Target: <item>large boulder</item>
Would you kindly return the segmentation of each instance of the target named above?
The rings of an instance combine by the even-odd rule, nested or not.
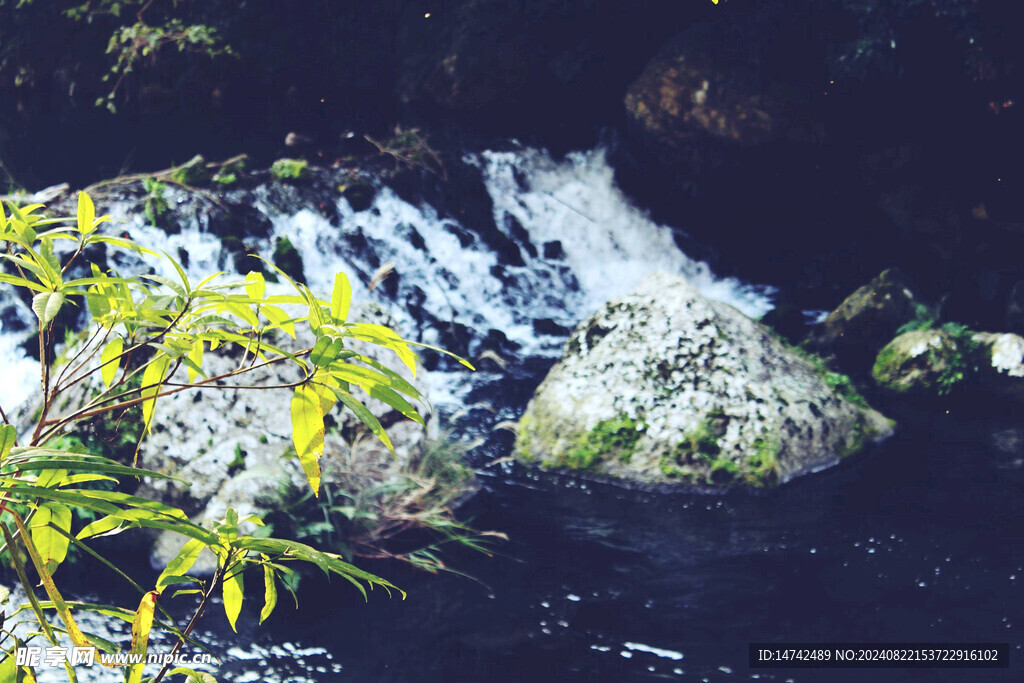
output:
[[[625,99],[626,110],[635,124],[670,153],[679,152],[698,137],[711,137],[743,144],[756,144],[775,139],[779,134],[779,113],[783,101],[750,77],[748,68],[739,68],[735,54],[736,42],[732,27],[725,24],[706,24],[688,30],[668,42],[629,87]]]
[[[841,376],[830,373],[727,304],[705,299],[682,277],[658,273],[647,277],[633,294],[611,302],[576,329],[568,341],[563,356],[537,390],[520,423],[516,449],[519,459],[546,467],[570,468],[635,482],[741,483],[760,486],[783,482],[836,464],[840,459],[891,433],[891,424],[847,387],[837,391]]]
[[[644,147],[664,164],[693,167],[697,170],[723,162],[726,150],[761,145],[772,141],[814,142],[823,135],[798,92],[783,85],[783,80],[772,75],[759,46],[764,39],[761,29],[738,22],[704,22],[693,25],[667,41],[628,87],[624,100],[626,112]]]
[[[916,299],[907,277],[896,268],[889,268],[850,295],[834,310],[828,315],[816,340],[820,346],[829,350],[854,367],[869,364],[880,349],[892,340],[899,328],[928,309]]]

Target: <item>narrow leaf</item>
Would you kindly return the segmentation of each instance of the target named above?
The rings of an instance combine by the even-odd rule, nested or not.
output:
[[[101,353],[101,372],[102,380],[106,387],[110,387],[120,367],[120,357],[123,352],[124,346],[122,337],[114,337],[104,348]]]
[[[291,416],[293,435],[293,443],[300,461],[314,494],[318,496],[321,474],[318,461],[324,450],[324,424],[320,398],[315,390],[309,385],[303,385],[296,388],[291,404]]]
[[[159,592],[154,590],[146,593],[141,600],[133,621],[132,630],[131,654],[144,656],[148,648],[148,642],[154,616],[154,612]],[[131,667],[128,683],[141,683],[145,665],[144,661]]]
[[[30,538],[30,533],[23,523],[19,516],[14,516],[14,520],[21,535],[25,549],[27,550],[45,589],[57,612],[60,616],[74,645],[81,647],[88,647],[88,642],[75,621],[68,606],[59,592],[50,573]]]
[[[223,581],[223,600],[225,612],[233,631],[237,632],[236,626],[236,622],[241,610],[243,599],[243,581],[241,568],[236,568],[235,572]]]
[[[260,272],[252,271],[246,275],[246,282],[245,289],[247,294],[251,299],[262,300],[265,295],[265,278]]]
[[[171,578],[184,576],[192,567],[195,563],[200,553],[205,546],[201,541],[193,539],[185,543],[178,555],[168,563],[158,579],[156,583],[156,588],[159,592],[165,587],[172,584]]]
[[[144,425],[143,434],[148,434],[155,409],[156,398],[149,398],[154,397],[158,394],[169,363],[169,358],[165,356],[158,356],[144,370],[141,381],[143,387],[139,396],[148,399],[142,402],[142,409]]]
[[[264,605],[261,611],[260,618],[260,623],[263,623],[270,615],[276,606],[277,600],[276,578],[274,568],[269,562],[264,565],[264,576],[265,594]]]
[[[331,307],[331,315],[336,323],[343,323],[347,319],[351,302],[352,290],[347,276],[341,271],[336,274],[332,292]]]
[[[343,392],[337,394],[340,401],[354,413],[389,450],[393,453],[394,449],[390,439],[378,420],[362,403],[352,396]]]
[[[48,571],[52,574],[56,569],[66,558],[69,542],[66,534],[70,533],[72,515],[71,511],[67,506],[57,503],[47,503],[40,506],[32,517],[29,524],[33,542]],[[56,529],[62,529],[65,533],[61,533]]]

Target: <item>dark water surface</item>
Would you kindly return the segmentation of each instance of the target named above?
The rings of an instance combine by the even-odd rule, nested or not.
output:
[[[852,463],[761,496],[733,494],[712,496],[636,492],[513,468],[490,476],[469,510],[478,528],[502,530],[511,536],[494,557],[454,555],[451,562],[482,583],[451,576],[433,577],[380,568],[410,593],[405,601],[374,595],[366,605],[349,589],[306,586],[300,613],[282,610],[264,628],[238,636],[244,653],[221,668],[222,680],[288,680],[290,674],[317,681],[737,681],[1024,681],[1021,628],[1024,623],[1024,505],[1019,426],[943,416],[921,419],[915,428]],[[1010,642],[1011,669],[750,670],[746,647],[750,641]],[[297,666],[285,650],[268,651],[276,641],[314,653]]]

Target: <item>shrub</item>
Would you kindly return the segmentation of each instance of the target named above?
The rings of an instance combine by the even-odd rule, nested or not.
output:
[[[90,197],[81,192],[76,219],[45,219],[37,207],[0,209],[0,240],[7,249],[0,256],[12,270],[0,273],[0,282],[29,292],[37,318],[40,358],[51,358],[58,340],[53,324],[63,307],[85,304],[92,316],[91,331],[52,366],[41,363],[41,405],[29,422],[15,425],[0,405],[0,527],[5,551],[30,602],[3,616],[9,621],[23,612],[34,618],[40,628],[27,639],[43,638],[57,646],[59,630],[76,646],[112,651],[115,645],[92,639],[80,629],[75,614],[88,610],[133,621],[132,653],[145,655],[157,605],[187,593],[201,596],[194,616],[183,629],[159,622],[178,638],[171,655],[188,641],[200,615],[218,592],[232,629],[242,609],[245,570],[259,571],[263,577],[262,621],[275,610],[278,585],[293,590],[296,562],[307,562],[346,579],[365,595],[367,586],[396,590],[388,581],[358,569],[336,553],[250,531],[264,523],[253,515],[243,518],[229,508],[220,522],[204,527],[194,523],[177,507],[94,485],[122,478],[174,479],[172,474],[137,467],[138,442],[131,464],[82,451],[82,442],[59,437],[95,422],[138,409],[140,440],[152,427],[160,398],[192,389],[216,390],[223,385],[254,390],[285,389],[292,392],[290,410],[294,448],[314,498],[320,494],[325,421],[339,404],[351,411],[373,436],[390,449],[390,439],[378,420],[349,390],[354,385],[419,423],[424,421],[410,402],[423,399],[397,372],[359,353],[360,345],[385,347],[413,371],[418,363],[410,343],[385,326],[348,321],[351,290],[344,274],[337,274],[330,299],[323,300],[279,271],[295,289],[294,296],[267,296],[263,275],[250,273],[243,282],[223,283],[217,275],[195,284],[172,258],[124,238],[103,234]],[[98,558],[88,539],[139,527],[175,532],[187,539],[180,553],[165,567],[149,591],[132,582],[142,595],[137,609],[68,602],[53,577],[72,545]],[[96,245],[166,260],[178,277],[121,277],[92,265],[89,277],[70,276],[86,249]],[[15,663],[13,651],[26,642],[4,631],[3,681],[35,676],[29,667]],[[236,369],[212,376],[204,369],[204,355],[221,347],[232,348],[239,359]],[[269,341],[277,330],[294,334],[297,327],[316,341],[310,347],[282,349]],[[295,367],[295,381],[271,386],[257,381],[261,370],[287,364]],[[188,575],[204,547],[218,560],[213,577],[204,580]],[[35,594],[39,582],[46,595],[56,626]],[[142,681],[142,664],[126,671],[129,682]],[[84,514],[94,519],[82,528],[74,528]],[[169,671],[166,665],[152,681],[158,683]]]

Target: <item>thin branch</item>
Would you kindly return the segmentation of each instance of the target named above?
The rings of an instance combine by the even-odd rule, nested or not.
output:
[[[40,426],[53,426],[40,437],[33,437],[33,443],[38,443],[56,433],[65,425],[112,411],[126,409],[150,400],[154,400],[190,389],[201,389],[205,388],[222,389],[278,389],[295,388],[309,381],[313,375],[307,375],[295,382],[284,384],[267,386],[249,385],[218,385],[213,383],[288,359],[286,356],[280,356],[253,367],[229,372],[209,378],[200,382],[180,384],[163,382],[133,389],[118,396],[109,398],[98,405],[129,395],[162,386],[172,386],[176,388],[165,391],[161,391],[151,396],[139,397],[111,405],[91,409],[87,407],[61,419],[48,421]]]
[[[224,576],[225,568],[219,566],[211,580],[209,588],[204,595],[197,608],[178,641],[174,646],[171,651],[167,661],[157,675],[152,681],[152,683],[159,683],[170,668],[175,657],[185,643],[197,624],[212,597],[217,585]]]
[[[64,366],[54,382],[54,388],[55,392],[60,392],[59,387],[65,376],[71,368],[92,345],[100,331],[106,329],[98,325],[96,329],[85,342],[80,350]],[[95,350],[78,367],[82,367],[95,355]],[[101,347],[102,344],[110,334],[110,330],[108,330],[100,344]]]

